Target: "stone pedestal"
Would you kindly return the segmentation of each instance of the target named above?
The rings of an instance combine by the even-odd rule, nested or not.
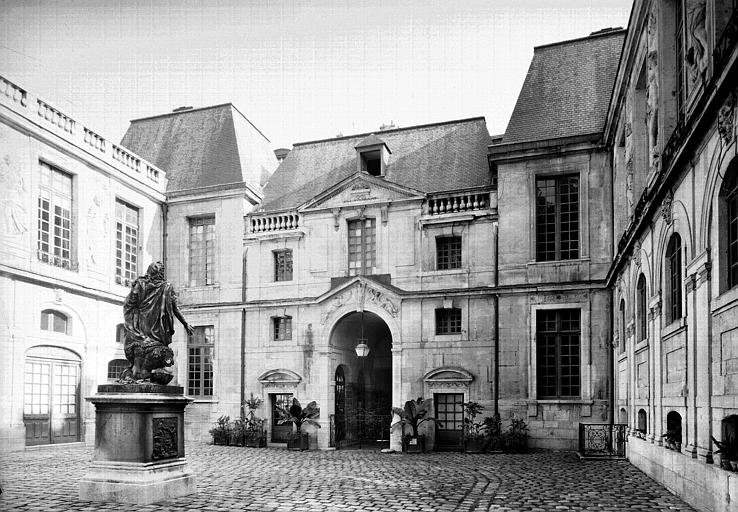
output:
[[[98,394],[85,398],[96,406],[95,449],[91,467],[80,483],[80,500],[139,504],[148,504],[190,494],[196,491],[194,476],[189,470],[185,456],[184,423],[184,409],[192,400],[184,396],[182,387],[151,384],[113,384],[98,386]]]

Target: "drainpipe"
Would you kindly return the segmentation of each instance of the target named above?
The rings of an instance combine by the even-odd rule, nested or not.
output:
[[[240,354],[241,358],[240,381],[240,416],[243,421],[245,418],[245,380],[246,364],[245,357],[246,335],[246,312],[245,308],[242,308],[241,323],[241,347]]]
[[[162,214],[162,262],[167,269],[167,243],[168,233],[167,229],[168,219],[168,206],[166,202],[161,204]]]
[[[499,385],[500,381],[499,376],[499,328],[500,324],[499,319],[499,293],[495,293],[494,298],[494,311],[495,319],[494,342],[494,414],[499,415]],[[499,233],[498,224],[495,222],[494,233],[495,240],[494,245],[495,254],[494,273],[494,285],[497,290],[499,283],[498,267],[499,263]]]

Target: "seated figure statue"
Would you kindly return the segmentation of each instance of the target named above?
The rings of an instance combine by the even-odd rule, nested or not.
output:
[[[125,338],[124,353],[131,366],[122,372],[119,381],[124,382],[148,382],[167,385],[174,375],[163,369],[174,364],[174,353],[169,347],[174,333],[174,316],[182,323],[188,334],[193,334],[193,329],[185,320],[178,307],[176,294],[171,283],[167,282],[163,262],[150,263],[145,275],[137,278],[134,282],[124,304]]]

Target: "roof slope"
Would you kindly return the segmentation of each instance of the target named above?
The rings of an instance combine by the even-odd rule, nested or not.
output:
[[[502,143],[506,144],[599,133],[603,131],[610,99],[617,71],[625,34],[625,30],[614,30],[602,33],[596,33],[588,37],[537,47],[505,134]]]
[[[142,156],[167,172],[168,181],[167,192],[219,185],[244,182],[257,190],[265,183],[277,165],[276,157],[270,148],[269,142],[231,103],[209,107],[180,111],[158,116],[133,120],[122,140],[121,145]]]
[[[490,176],[486,154],[489,138],[484,117],[382,131],[379,136],[391,151],[384,180],[425,192],[431,192],[489,185]],[[357,152],[355,147],[369,135],[365,133],[344,137],[296,144],[266,185],[261,210],[269,211],[294,208],[304,203],[357,171]]]

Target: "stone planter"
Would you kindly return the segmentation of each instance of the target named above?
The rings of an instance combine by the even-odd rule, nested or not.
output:
[[[245,440],[245,447],[252,447],[257,448],[266,447],[266,436],[262,433],[252,433],[246,435]]]
[[[292,433],[288,439],[287,448],[294,451],[300,451],[309,450],[309,437],[308,433]]]
[[[464,451],[467,453],[482,453],[483,439],[477,438],[471,439],[466,439],[464,443]]]

